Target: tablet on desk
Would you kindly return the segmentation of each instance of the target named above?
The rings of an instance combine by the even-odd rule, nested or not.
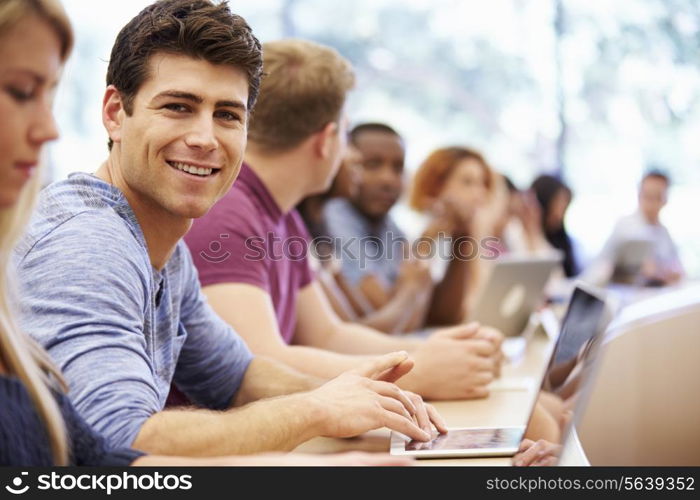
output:
[[[514,455],[518,450],[525,427],[504,427],[464,428],[450,429],[447,434],[435,434],[432,440],[428,442],[423,442],[411,440],[396,432],[392,433],[391,444],[391,454],[396,455],[406,455],[421,458],[430,458],[508,456]]]

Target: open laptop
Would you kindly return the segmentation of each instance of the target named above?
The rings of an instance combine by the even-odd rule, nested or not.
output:
[[[576,392],[590,367],[590,361],[597,352],[598,340],[605,315],[605,303],[595,291],[577,285],[570,300],[566,315],[562,323],[561,330],[551,354],[536,397],[533,400],[527,425],[523,426],[450,429],[447,434],[435,436],[433,440],[427,443],[409,440],[400,433],[392,432],[391,439],[391,453],[395,455],[409,455],[419,458],[477,457],[493,456],[511,456],[516,454],[528,426],[532,423],[536,401],[547,399],[547,404],[564,406],[568,403],[575,403],[577,396]]]
[[[644,263],[651,255],[653,248],[653,242],[649,240],[639,239],[623,241],[615,250],[614,261],[612,273],[610,280],[612,283],[625,284],[636,284],[640,282],[642,267]]]
[[[556,256],[536,258],[517,258],[505,257],[495,261],[490,277],[471,313],[470,319],[498,329],[507,337],[517,336],[523,332],[534,309],[541,303],[544,288],[547,283],[552,272],[561,262],[561,256]]]

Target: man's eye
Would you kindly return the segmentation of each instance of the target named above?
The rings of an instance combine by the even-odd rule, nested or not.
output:
[[[164,104],[164,108],[175,112],[184,112],[188,111],[188,109],[185,105],[177,103],[170,103],[165,105]]]
[[[241,121],[240,117],[238,114],[228,111],[217,111],[214,115],[218,118],[220,118],[226,121]]]

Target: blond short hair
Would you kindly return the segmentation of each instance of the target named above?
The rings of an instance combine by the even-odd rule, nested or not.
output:
[[[309,41],[297,39],[286,39],[263,44],[263,67],[264,75],[257,103],[250,121],[248,138],[264,151],[274,153],[285,152],[295,147],[330,123],[340,120],[347,93],[354,86],[355,78],[351,64],[334,49]]]

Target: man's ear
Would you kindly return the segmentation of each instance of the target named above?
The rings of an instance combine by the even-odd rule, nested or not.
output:
[[[320,158],[327,159],[331,157],[334,153],[334,141],[337,141],[338,128],[338,124],[334,122],[330,122],[325,125],[323,129],[317,133],[316,147],[316,151]]]
[[[124,119],[126,115],[121,94],[113,85],[109,85],[106,90],[103,100],[102,113],[102,120],[110,139],[115,143],[121,142],[122,127]]]

